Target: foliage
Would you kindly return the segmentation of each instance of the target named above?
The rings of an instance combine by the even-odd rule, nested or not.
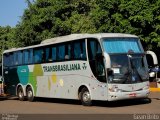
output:
[[[5,26],[7,27],[0,27],[0,53],[2,53],[4,50],[16,47],[19,47],[20,46],[19,42],[15,39],[15,28],[11,28],[10,26]],[[1,55],[0,56],[0,62],[1,60]]]
[[[148,49],[153,50],[158,53],[159,52],[160,42],[160,0],[33,0],[30,3],[30,0],[25,0],[28,4],[28,8],[24,12],[23,16],[21,17],[21,21],[15,28],[5,27],[0,29],[0,38],[1,46],[4,45],[1,50],[15,46],[26,46],[35,44],[39,44],[42,40],[58,36],[66,35],[74,33],[100,33],[98,32],[127,33],[134,34],[139,36],[145,48]],[[6,30],[8,32],[2,32]]]

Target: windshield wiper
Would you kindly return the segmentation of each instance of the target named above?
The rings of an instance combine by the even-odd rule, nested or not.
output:
[[[122,82],[125,83],[127,83],[125,82],[130,81],[131,73],[132,73],[131,70],[128,69],[128,70],[124,75],[122,78],[126,79]]]
[[[131,67],[136,73],[140,79],[141,82],[143,82],[143,80],[140,74],[136,68],[133,64],[131,59],[130,58]]]

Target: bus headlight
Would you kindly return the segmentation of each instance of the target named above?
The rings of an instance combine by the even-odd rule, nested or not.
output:
[[[149,89],[149,86],[148,85],[144,87],[143,90],[145,90]]]
[[[109,91],[112,92],[122,92],[122,90],[117,88],[109,88]]]

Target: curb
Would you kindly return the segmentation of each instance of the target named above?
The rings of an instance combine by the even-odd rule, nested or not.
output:
[[[160,88],[150,88],[150,92],[160,92]]]

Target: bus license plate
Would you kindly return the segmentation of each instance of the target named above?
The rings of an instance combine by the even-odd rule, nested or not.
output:
[[[136,93],[132,93],[128,95],[130,96],[128,97],[136,97]]]

